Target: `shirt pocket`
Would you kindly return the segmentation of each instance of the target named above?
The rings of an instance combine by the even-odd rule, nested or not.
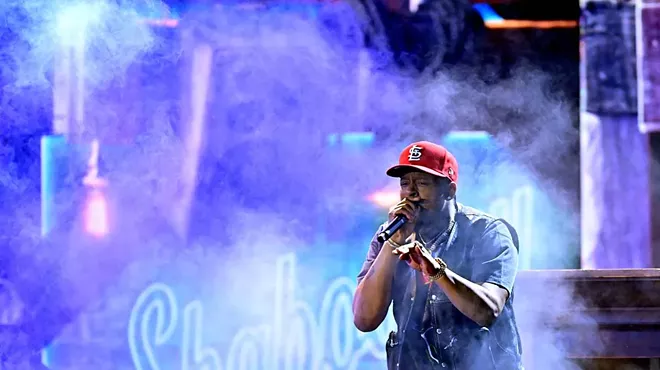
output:
[[[454,306],[444,292],[435,290],[429,294],[428,302],[427,302],[432,322],[433,333],[432,334],[433,339],[432,342],[438,350],[451,352],[456,343],[455,330],[455,321],[453,317]]]
[[[427,303],[433,308],[442,308],[445,303],[447,303],[451,304],[451,302],[445,292],[441,290],[437,289],[438,290],[434,289],[428,294],[428,301]]]

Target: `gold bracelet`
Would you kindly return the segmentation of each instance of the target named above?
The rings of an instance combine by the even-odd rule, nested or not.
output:
[[[385,242],[388,243],[389,243],[392,248],[392,249],[396,249],[401,247],[404,245],[401,245],[395,242],[390,239],[389,239]]]
[[[443,260],[439,258],[435,258],[435,260],[439,265],[439,269],[437,273],[428,277],[427,280],[428,280],[427,284],[429,284],[442,278],[445,274],[447,266],[446,264]]]

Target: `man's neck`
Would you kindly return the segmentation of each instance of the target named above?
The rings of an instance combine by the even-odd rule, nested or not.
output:
[[[449,201],[444,207],[435,212],[427,214],[419,225],[418,232],[422,238],[427,240],[434,237],[439,233],[443,232],[450,226],[450,222],[454,221],[456,212],[456,205],[454,201]]]

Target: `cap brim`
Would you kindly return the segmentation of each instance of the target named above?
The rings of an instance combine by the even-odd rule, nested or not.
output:
[[[387,170],[386,175],[393,177],[402,177],[407,173],[411,171],[420,171],[428,173],[439,177],[448,178],[446,175],[436,171],[428,168],[424,166],[412,165],[395,165]]]

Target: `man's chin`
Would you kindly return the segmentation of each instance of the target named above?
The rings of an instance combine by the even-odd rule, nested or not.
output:
[[[429,210],[425,209],[421,209],[418,218],[418,223],[423,223],[421,224],[427,223],[427,222],[432,220],[433,218],[433,212],[432,212]]]
[[[422,222],[428,221],[432,221],[437,218],[439,213],[437,209],[433,208],[421,208],[420,211],[419,215],[418,220]]]

